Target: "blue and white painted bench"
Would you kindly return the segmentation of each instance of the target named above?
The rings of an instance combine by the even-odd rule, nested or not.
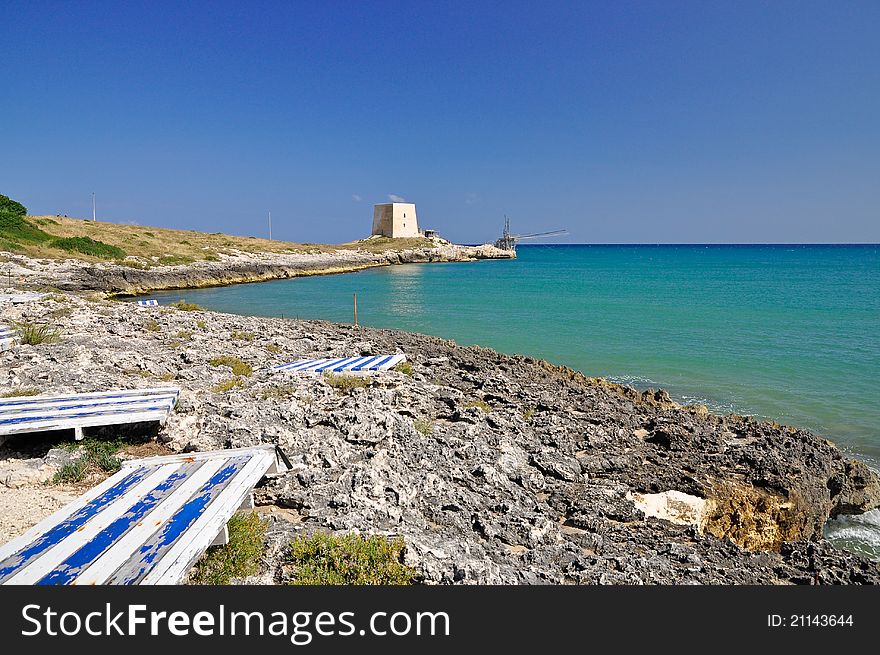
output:
[[[83,439],[82,428],[87,427],[154,421],[164,423],[179,398],[179,388],[137,389],[63,395],[44,395],[28,397],[0,398],[0,444],[11,435],[54,430],[73,429],[76,439]]]
[[[159,304],[158,300],[154,299],[150,299],[146,300],[140,300],[136,301],[136,305],[143,307],[149,307],[158,306]]]
[[[47,295],[46,293],[34,292],[20,292],[22,293],[8,294],[4,293],[0,295],[0,302],[11,302],[15,304],[23,302],[28,302],[39,299]]]
[[[0,351],[2,351],[11,348],[16,338],[16,330],[9,326],[4,325],[0,325]]]
[[[286,472],[291,467],[283,452],[273,445],[256,447],[148,458],[125,462],[121,470],[19,537],[0,547],[0,584],[20,585],[177,584],[183,580],[194,563],[211,546],[228,542],[227,522],[239,508],[253,508],[252,489],[264,476]]]
[[[343,373],[356,375],[388,370],[406,360],[406,356],[402,354],[389,355],[367,356],[342,358],[302,359],[294,362],[272,367],[270,372],[303,373]]]

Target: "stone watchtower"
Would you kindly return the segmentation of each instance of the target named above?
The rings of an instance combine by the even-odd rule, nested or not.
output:
[[[415,203],[386,203],[374,205],[374,211],[372,231],[372,235],[379,235],[392,238],[407,237],[421,237],[418,226]]]

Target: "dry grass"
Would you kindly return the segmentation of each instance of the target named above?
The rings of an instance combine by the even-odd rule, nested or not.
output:
[[[84,220],[54,216],[28,216],[25,221],[56,238],[89,238],[123,250],[133,259],[123,260],[123,264],[136,268],[217,260],[220,255],[242,252],[301,253],[330,252],[338,246],[302,244],[251,237],[134,225]],[[101,261],[102,258],[79,252],[67,252],[51,247],[46,243],[21,243],[16,251],[37,258],[61,259],[73,257],[87,261]]]
[[[340,249],[355,250],[360,250],[372,253],[381,253],[391,250],[395,251],[413,249],[432,248],[436,246],[430,239],[422,238],[399,238],[378,237],[345,243],[335,247]]]

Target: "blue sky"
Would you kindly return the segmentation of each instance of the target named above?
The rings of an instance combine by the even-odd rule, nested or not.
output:
[[[880,242],[880,2],[843,2],[425,2],[51,3],[6,1],[0,50],[0,153],[0,192],[22,201],[32,213],[90,216],[92,191],[96,192],[99,219],[265,236],[266,211],[272,210],[274,237],[307,242],[340,242],[368,235],[374,203],[397,196],[416,203],[421,223],[460,243],[495,239],[507,213],[516,232],[568,228],[570,242]]]

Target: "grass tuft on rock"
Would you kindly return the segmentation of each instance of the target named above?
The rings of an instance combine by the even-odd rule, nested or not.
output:
[[[394,370],[409,376],[413,376],[413,368],[411,362],[403,361],[396,365],[393,369]]]
[[[32,396],[39,395],[42,391],[35,387],[19,387],[0,394],[0,397],[7,398]]]
[[[80,482],[93,472],[116,473],[121,467],[121,459],[117,457],[118,452],[125,446],[124,440],[105,440],[88,438],[78,442],[74,441],[63,443],[61,447],[71,451],[82,447],[82,454],[76,460],[61,467],[54,477],[54,483]]]
[[[298,585],[407,585],[415,583],[417,573],[414,569],[403,564],[401,559],[406,543],[400,538],[389,540],[380,536],[363,537],[354,533],[338,536],[316,531],[312,536],[296,538],[292,541],[287,556],[287,566],[290,576],[287,584]]]
[[[197,304],[193,303],[188,303],[182,299],[174,303],[170,304],[170,306],[181,311],[204,311],[204,308]]]
[[[415,419],[413,422],[415,429],[424,436],[428,436],[433,433],[434,425],[434,421],[427,419]]]
[[[243,380],[237,377],[229,380],[223,381],[211,387],[211,391],[214,393],[225,393],[235,388],[243,386]]]
[[[161,325],[156,321],[152,319],[146,322],[145,329],[151,332],[157,332],[161,330]]]
[[[477,401],[472,401],[465,404],[465,408],[477,407],[485,413],[489,413],[492,411],[492,407],[489,404],[482,400],[475,400]]]
[[[328,373],[324,373],[324,380],[332,387],[340,391],[348,393],[357,388],[367,388],[371,383],[371,378],[362,376],[346,375]]]
[[[211,547],[195,566],[189,583],[197,585],[227,585],[234,579],[255,575],[260,572],[260,563],[265,541],[266,525],[255,512],[240,512],[232,516],[228,523],[229,541],[226,545]]]
[[[223,355],[212,359],[209,361],[210,365],[214,367],[225,366],[229,367],[234,375],[239,376],[249,376],[254,372],[251,366],[242,360],[233,356]]]
[[[60,333],[49,325],[25,322],[13,324],[18,332],[21,343],[28,345],[37,345],[45,343],[57,343],[60,339]]]

